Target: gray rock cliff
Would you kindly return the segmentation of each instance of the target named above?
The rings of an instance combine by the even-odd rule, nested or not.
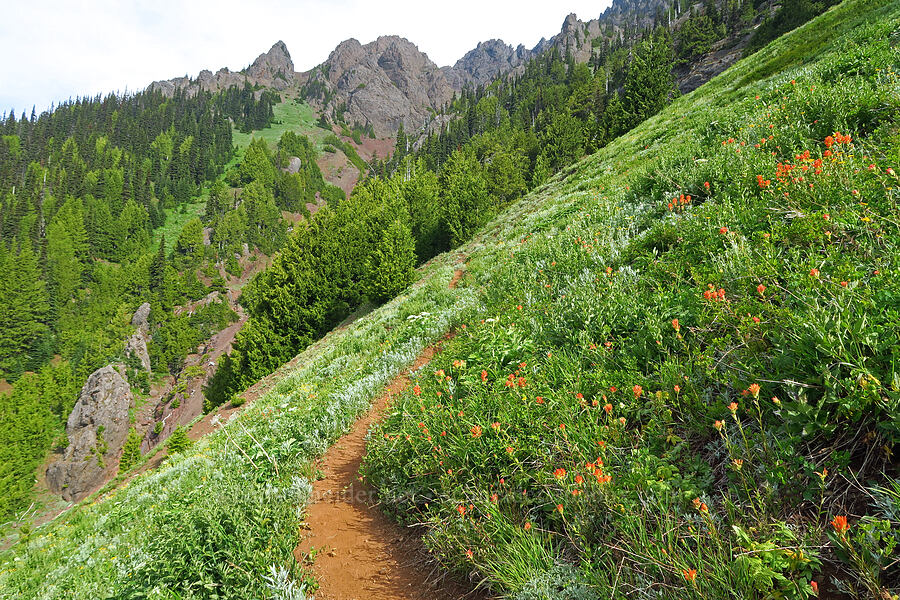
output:
[[[68,418],[66,430],[68,445],[62,458],[49,466],[46,475],[48,485],[53,492],[58,493],[66,500],[75,501],[82,499],[104,480],[104,474],[108,466],[120,452],[129,431],[129,412],[133,399],[129,384],[113,366],[109,365],[92,373],[83,387],[78,400]]]
[[[234,85],[241,86],[247,81],[252,85],[259,85],[280,91],[285,90],[296,83],[296,75],[291,57],[283,41],[277,41],[269,51],[258,56],[252,64],[241,72],[233,72],[226,68],[219,69],[215,74],[208,70],[201,71],[195,80],[186,76],[151,83],[147,89],[151,91],[158,90],[168,96],[172,96],[176,89],[184,89],[190,97],[199,90],[214,92],[223,90]]]

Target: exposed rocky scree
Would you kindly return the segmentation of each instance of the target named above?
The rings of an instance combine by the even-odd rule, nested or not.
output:
[[[58,493],[66,500],[79,500],[92,491],[98,482],[104,478],[108,460],[107,455],[116,456],[123,445],[129,431],[129,410],[134,402],[129,384],[120,372],[111,364],[91,374],[82,389],[79,398],[69,416],[66,428],[68,444],[62,459],[50,464],[46,474],[47,483],[52,492]]]

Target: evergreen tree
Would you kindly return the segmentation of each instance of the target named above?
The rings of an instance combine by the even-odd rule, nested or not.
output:
[[[629,124],[629,116],[618,92],[614,92],[611,96],[604,112],[602,121],[606,134],[607,139],[613,139],[628,130]]]
[[[38,265],[38,258],[28,243],[21,244],[20,251],[15,252],[16,243],[14,239],[13,249],[9,250],[0,241],[0,290],[4,290],[0,297],[0,376],[10,379],[18,377],[24,371],[36,367],[45,358],[46,350],[43,346],[48,329],[46,322],[49,310],[49,302],[45,284]]]
[[[366,277],[364,286],[367,294],[372,300],[381,303],[394,297],[412,282],[416,260],[415,243],[410,230],[402,220],[398,218],[391,222],[382,235],[366,262]]]
[[[632,61],[628,67],[624,86],[625,92],[623,103],[633,126],[658,113],[676,93],[675,80],[672,71],[674,60],[672,45],[667,32],[660,27],[653,36],[643,41],[634,48]]]
[[[451,246],[456,246],[470,238],[478,228],[490,219],[493,213],[486,182],[480,165],[471,151],[457,151],[450,157],[441,174],[441,182],[443,206],[443,222],[446,234]]]
[[[173,250],[173,259],[176,267],[180,270],[192,269],[198,266],[203,257],[204,250],[203,231],[202,223],[199,218],[194,218],[187,222],[180,233]]]
[[[188,449],[192,446],[193,442],[188,438],[186,429],[178,425],[167,440],[167,449],[170,455],[182,452]]]
[[[119,462],[119,473],[127,473],[141,458],[140,447],[142,439],[134,427],[130,427],[129,433],[123,446],[122,453]]]
[[[84,267],[87,261],[87,236],[84,226],[81,201],[70,197],[50,221],[46,231],[47,247],[47,278],[53,314],[57,315],[63,306],[73,299],[76,290],[81,286]]]

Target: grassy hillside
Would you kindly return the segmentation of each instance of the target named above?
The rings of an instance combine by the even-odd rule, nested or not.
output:
[[[491,243],[468,262],[469,283],[479,291],[484,310],[429,368],[372,437],[365,471],[401,520],[427,524],[427,542],[446,565],[482,578],[493,590],[520,598],[652,597],[661,598],[807,598],[827,589],[859,597],[881,597],[883,586],[899,592],[895,544],[900,541],[900,493],[894,449],[900,438],[900,231],[898,157],[900,4],[852,0],[773,45],[582,163],[494,223]]]
[[[284,132],[291,131],[307,136],[321,148],[322,141],[330,132],[318,127],[315,112],[308,103],[289,98],[273,106],[274,120],[267,128],[249,133],[243,133],[237,130],[233,130],[233,139],[237,152],[229,165],[238,164],[243,158],[243,152],[253,138],[263,138],[273,150]]]
[[[503,214],[463,251],[470,255],[463,286],[447,289],[456,256],[443,255],[424,268],[420,282],[393,301],[304,351],[298,367],[237,418],[170,463],[25,535],[0,558],[0,598],[299,598],[307,588],[307,577],[291,556],[317,456],[348,427],[389,379],[452,326],[461,332],[371,439],[367,474],[400,518],[428,524],[428,543],[447,566],[474,573],[498,592],[521,598],[659,597],[806,598],[834,577],[866,598],[896,583],[895,548],[900,500],[894,454],[900,398],[898,231],[898,142],[900,5],[882,0],[846,0],[842,5],[755,55],[600,152],[561,174]]]

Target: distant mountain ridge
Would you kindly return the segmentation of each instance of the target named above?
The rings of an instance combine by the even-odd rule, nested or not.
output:
[[[258,56],[250,66],[239,72],[233,72],[226,68],[221,68],[214,74],[208,70],[201,71],[195,80],[185,76],[151,83],[147,89],[151,91],[158,90],[169,96],[173,95],[176,89],[185,89],[190,96],[198,90],[217,92],[234,85],[243,86],[245,82],[255,85],[259,85],[281,91],[294,85],[297,75],[289,52],[284,42],[280,40],[273,45],[269,51]]]
[[[665,25],[671,29],[700,9],[700,3],[683,8],[681,0],[616,0],[596,18],[583,22],[573,13],[565,17],[559,33],[548,39],[542,39],[530,50],[520,44],[516,48],[497,38],[481,42],[451,66],[439,67],[413,43],[399,36],[382,36],[365,45],[352,38],[340,43],[323,63],[304,73],[296,72],[286,45],[281,40],[244,70],[235,73],[224,67],[215,73],[204,69],[195,80],[186,76],[152,83],[149,87],[170,95],[177,89],[185,89],[189,95],[199,90],[216,92],[233,85],[242,86],[247,83],[284,92],[293,90],[305,96],[319,113],[346,123],[369,127],[380,137],[391,137],[403,126],[407,132],[424,130],[440,111],[465,87],[486,85],[498,76],[520,70],[528,60],[552,48],[569,55],[577,62],[588,62],[602,43],[637,38],[642,32],[657,25]],[[740,57],[744,41],[715,47],[707,55],[679,68],[676,73],[682,92],[690,91],[724,70]]]

